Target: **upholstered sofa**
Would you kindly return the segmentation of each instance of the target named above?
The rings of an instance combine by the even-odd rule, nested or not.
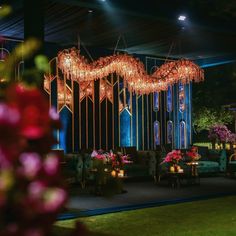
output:
[[[198,161],[197,169],[198,173],[200,176],[207,175],[214,175],[225,172],[226,170],[227,159],[226,152],[225,150],[210,150],[206,147],[198,147],[198,152],[201,156],[201,157]],[[183,159],[179,164],[180,166],[184,171],[187,175],[191,173],[191,167],[185,163],[191,161],[186,157],[185,153],[189,150],[185,149],[185,150],[181,150],[183,154]],[[157,170],[158,176],[158,178],[159,182],[162,177],[166,176],[169,170],[169,165],[170,164],[161,162],[158,167],[158,172]],[[162,162],[164,159],[163,157]]]
[[[122,153],[128,155],[133,163],[127,164],[124,167],[125,175],[128,177],[132,178],[139,177],[150,177],[156,178],[158,159],[159,159],[161,154],[159,151],[153,150],[144,150],[140,151],[135,148],[137,147],[123,147],[122,149]]]
[[[198,172],[200,175],[207,174],[214,174],[221,173],[226,171],[227,160],[226,151],[224,150],[213,150],[203,147],[198,147],[198,151],[201,156],[201,159],[197,162],[199,163],[197,169],[198,167]]]
[[[55,149],[50,152],[58,156],[60,160],[61,169],[61,173],[64,181],[66,184],[76,183],[80,177],[78,175],[81,173],[77,171],[77,166],[81,165],[81,161],[80,160],[77,156],[76,154],[64,154],[64,150],[60,149]]]
[[[124,173],[127,178],[152,177],[156,178],[158,161],[160,157],[161,153],[155,150],[143,151],[137,151],[135,147],[124,147],[117,150],[129,156],[131,161],[132,162],[124,165]],[[74,183],[72,182],[77,182],[84,186],[86,182],[94,180],[94,176],[91,171],[94,167],[95,163],[91,157],[92,150],[86,150],[76,153],[63,154],[65,155],[62,159],[62,173],[67,182]]]

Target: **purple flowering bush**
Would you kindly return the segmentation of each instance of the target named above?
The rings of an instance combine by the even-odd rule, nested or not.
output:
[[[232,133],[227,127],[227,126],[220,124],[216,124],[218,125],[215,125],[210,128],[208,138],[212,141],[223,143],[230,142],[235,142],[236,136],[236,134]]]
[[[236,143],[236,134],[235,133],[231,133],[228,139],[228,142],[233,144]]]

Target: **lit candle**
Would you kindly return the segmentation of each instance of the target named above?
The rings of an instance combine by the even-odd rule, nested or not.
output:
[[[175,172],[175,170],[174,166],[171,166],[170,168],[170,172]]]
[[[114,169],[111,173],[112,178],[113,177],[116,177],[116,171]]]
[[[124,177],[124,170],[120,170],[118,176],[120,177]]]

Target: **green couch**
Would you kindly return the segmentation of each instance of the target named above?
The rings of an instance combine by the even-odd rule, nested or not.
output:
[[[125,154],[129,156],[132,163],[126,164],[124,166],[125,175],[129,178],[142,177],[151,177],[156,178],[158,160],[160,156],[160,152],[159,152],[155,150],[146,150],[142,151],[136,150],[136,147],[124,147],[122,151],[124,155]]]
[[[208,150],[208,148],[202,147],[198,147],[198,151],[201,156],[201,157],[198,161],[197,169],[198,173],[200,176],[207,175],[214,175],[225,172],[226,170],[227,160],[226,151],[224,150],[218,150],[220,151],[214,150]],[[163,158],[160,164],[159,163],[157,174],[158,172],[158,180],[159,182],[161,178],[166,176],[169,170],[169,168],[170,164],[166,163],[163,163],[164,157]],[[183,161],[179,162],[180,167],[184,170],[185,175],[190,175],[191,171],[191,167],[186,164],[186,163],[190,161],[186,156],[185,153],[189,150],[185,149],[187,150],[182,150],[183,156],[184,156]]]
[[[207,149],[204,151],[203,152],[201,146],[200,148],[199,146],[198,151],[201,156],[201,159],[197,162],[199,163],[197,169],[198,167],[198,172],[200,175],[207,174],[216,174],[221,173],[226,171],[227,159],[226,150],[215,150]]]
[[[124,171],[126,178],[147,177],[151,177],[155,178],[157,173],[157,165],[160,154],[161,153],[155,150],[153,152],[152,150],[146,151],[137,151],[135,147],[125,147],[118,150],[124,154],[129,155],[131,162],[132,163],[124,164]],[[92,157],[91,159],[91,150],[76,153],[64,154],[64,161],[62,167],[62,171],[65,178],[69,178],[75,182],[79,182],[83,188],[86,182],[93,181],[95,177],[92,171],[91,171],[96,163],[95,164]]]

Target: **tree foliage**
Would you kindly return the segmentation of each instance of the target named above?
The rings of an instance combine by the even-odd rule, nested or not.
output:
[[[209,130],[213,125],[220,124],[230,124],[233,120],[233,116],[231,112],[223,109],[224,108],[219,109],[203,107],[193,113],[193,125],[196,132],[199,132],[205,130]]]

